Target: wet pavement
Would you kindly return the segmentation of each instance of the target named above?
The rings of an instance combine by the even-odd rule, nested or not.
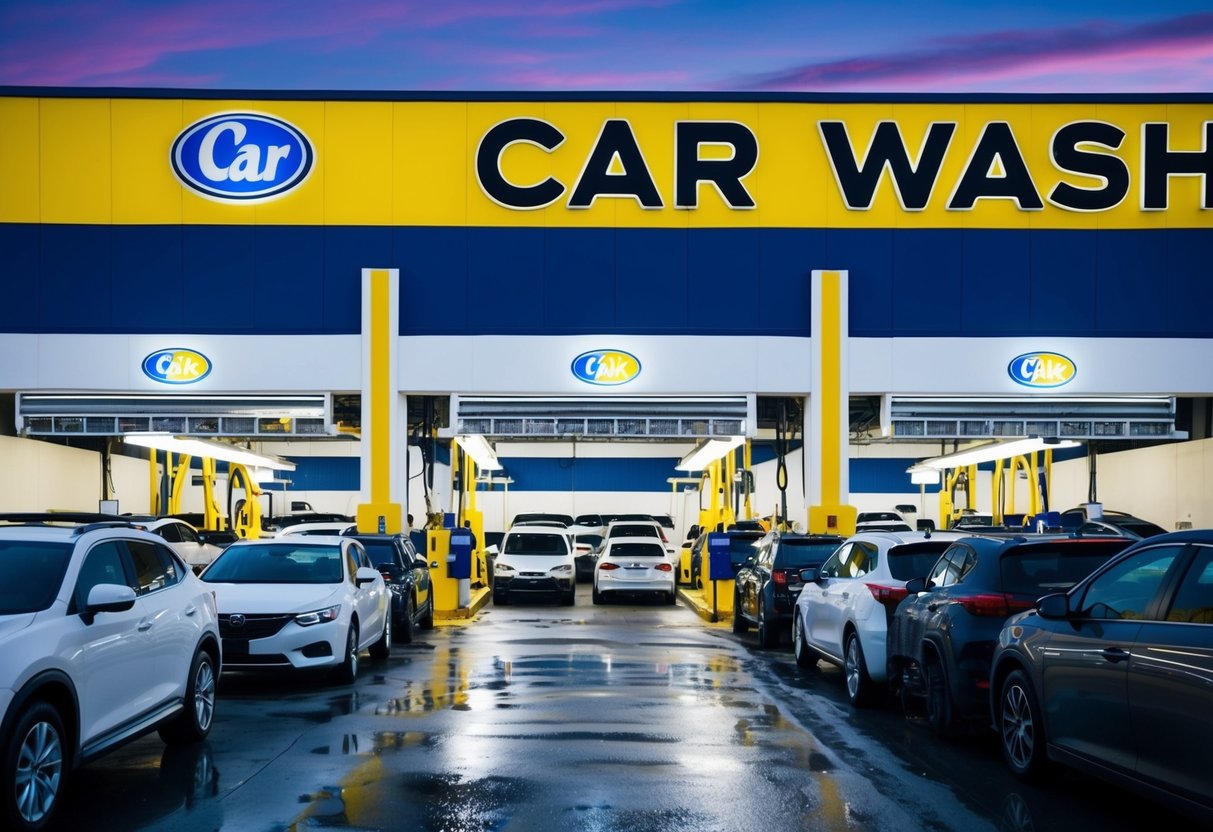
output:
[[[1126,830],[1150,827],[1191,828],[1191,823],[1099,782],[1064,771],[1046,786],[1025,786],[1007,775],[992,736],[940,741],[895,705],[855,712],[846,701],[840,672],[824,665],[812,672],[797,668],[788,649],[759,650],[753,636],[734,636],[725,625],[706,625],[687,608],[640,601],[593,606],[583,585],[574,608],[539,603],[487,609],[471,624],[438,627],[379,663],[364,661],[356,684],[342,687],[317,676],[228,674],[223,677],[214,728],[207,743],[168,751],[154,734],[78,771],[56,829],[277,832],[310,829],[463,830],[870,830]]]

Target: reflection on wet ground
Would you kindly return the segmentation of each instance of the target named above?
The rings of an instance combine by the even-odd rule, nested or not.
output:
[[[335,829],[480,830],[815,830],[1126,829],[1125,819],[1083,803],[1101,788],[1075,775],[1063,775],[1058,789],[1025,788],[1009,778],[988,738],[944,744],[891,708],[857,712],[846,703],[840,674],[830,667],[808,672],[796,667],[787,651],[756,651],[752,639],[707,627],[682,607],[588,607],[524,607],[495,610],[470,626],[438,628],[381,663],[366,662],[356,685],[345,687],[308,675],[224,676],[215,727],[207,744],[167,751],[153,735],[81,770],[60,829],[94,828],[99,817],[112,829],[235,830]]]

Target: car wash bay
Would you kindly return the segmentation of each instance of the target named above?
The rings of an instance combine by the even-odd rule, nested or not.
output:
[[[894,709],[854,711],[847,703],[840,673],[800,670],[787,650],[759,651],[752,636],[735,636],[724,626],[707,628],[687,607],[650,604],[592,607],[584,584],[573,609],[543,603],[488,610],[472,625],[442,625],[378,665],[367,664],[352,687],[301,679],[285,693],[280,677],[243,674],[222,678],[214,733],[202,745],[170,752],[152,736],[94,763],[70,791],[59,828],[82,828],[103,815],[109,828],[134,830],[291,829],[327,828],[444,830],[609,829],[654,830],[767,829],[1130,829],[1132,821],[1100,799],[1100,785],[1068,772],[1061,788],[1024,786],[1007,775],[994,742],[947,743],[933,738]],[[1153,808],[1161,824],[1174,819]]]

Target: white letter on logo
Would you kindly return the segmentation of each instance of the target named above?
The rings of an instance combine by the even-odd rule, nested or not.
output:
[[[219,136],[224,132],[232,132],[234,143],[239,144],[246,134],[246,127],[237,121],[226,121],[218,124],[208,130],[201,143],[199,151],[199,167],[203,175],[208,179],[214,182],[228,181],[228,170],[217,165],[214,158],[214,146]]]

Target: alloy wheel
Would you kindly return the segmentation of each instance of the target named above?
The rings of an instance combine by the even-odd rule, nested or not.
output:
[[[194,690],[194,707],[197,726],[203,732],[208,731],[213,717],[215,702],[215,677],[213,663],[204,660],[199,663],[195,679]]]
[[[34,724],[27,733],[19,749],[15,777],[15,788],[18,810],[23,820],[32,824],[40,822],[51,810],[56,800],[62,775],[63,751],[58,730],[50,723],[43,721]]]
[[[1000,723],[1002,739],[1007,755],[1017,768],[1027,769],[1031,761],[1035,743],[1035,728],[1030,707],[1025,690],[1017,685],[1009,685],[1004,693]]]

